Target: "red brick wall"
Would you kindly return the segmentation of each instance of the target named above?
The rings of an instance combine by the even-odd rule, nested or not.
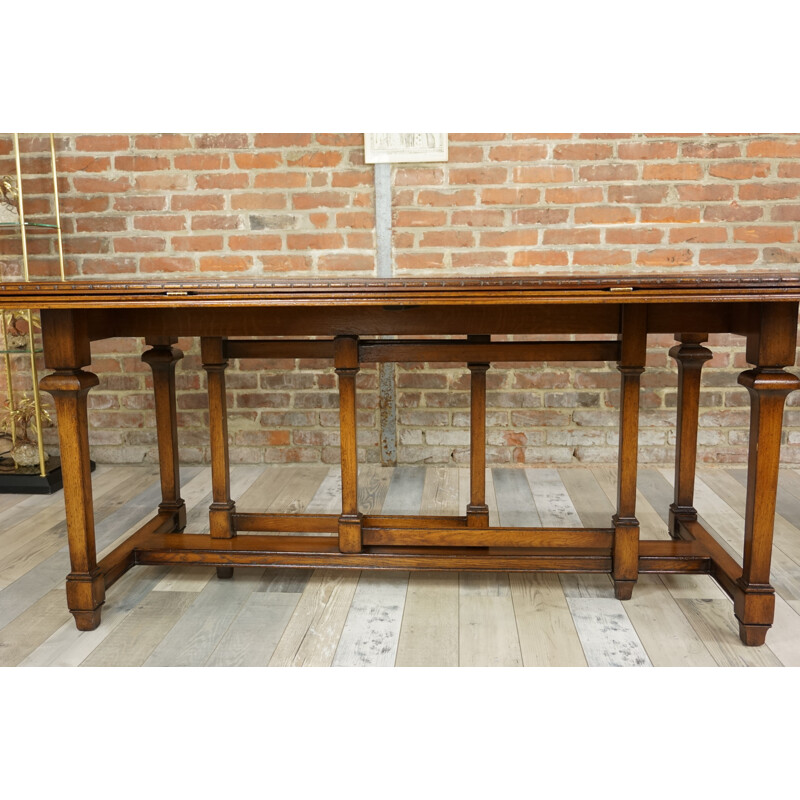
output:
[[[525,274],[535,270],[567,269],[575,271],[750,269],[800,263],[800,135],[614,134],[450,134],[448,163],[393,166],[393,258],[400,274]],[[373,168],[364,165],[361,134],[77,134],[56,136],[60,197],[68,275],[117,277],[373,275],[375,255]],[[604,369],[550,364],[511,370],[499,364],[489,372],[489,457],[494,463],[604,462],[616,459],[617,374]],[[337,461],[338,457],[335,375],[324,363],[250,362],[232,365],[229,377],[233,461]],[[465,372],[434,365],[400,365],[397,371],[399,459],[405,463],[466,463],[468,400]],[[93,454],[100,460],[135,461],[156,459],[148,370],[139,362],[140,342],[115,340],[97,344],[94,367],[102,382],[91,394]],[[744,365],[735,337],[712,338],[715,358],[706,374],[699,457],[707,461],[742,462],[746,453],[747,397],[733,377]],[[674,449],[674,370],[665,352],[672,340],[653,338],[644,380],[641,458],[647,462],[668,462]],[[179,371],[182,455],[187,462],[207,460],[204,377],[198,369],[196,342],[181,342],[188,354]],[[27,217],[51,214],[49,141],[43,137],[22,137]],[[376,372],[365,369],[360,376],[361,458],[379,461]],[[28,239],[34,276],[57,275],[53,237],[33,233]],[[784,461],[800,462],[800,398],[790,397]],[[0,240],[0,264],[4,278],[20,274],[19,240],[5,233]],[[0,174],[14,173],[10,136],[0,135]]]

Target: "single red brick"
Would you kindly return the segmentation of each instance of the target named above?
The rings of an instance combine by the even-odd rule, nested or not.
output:
[[[258,193],[235,193],[230,195],[231,208],[235,210],[244,209],[258,210],[259,209],[282,209],[286,207],[286,195],[281,193],[268,193],[260,192]]]
[[[594,207],[583,207],[575,209],[575,224],[623,224],[635,222],[635,214],[631,209],[616,206],[612,207],[604,206],[598,206]]]
[[[526,208],[512,211],[512,222],[516,225],[554,225],[564,223],[569,219],[569,209],[553,208]]]
[[[247,152],[234,154],[234,160],[238,168],[251,170],[258,169],[273,169],[281,165],[283,161],[281,154],[276,152],[266,152],[252,153]]]
[[[84,217],[76,219],[76,232],[97,232],[101,231],[106,232],[121,231],[126,229],[128,217],[124,216],[110,216],[105,214],[98,217]]]
[[[313,151],[291,157],[287,157],[287,165],[294,167],[310,167],[314,168],[325,167],[334,167],[341,163],[342,157],[341,151]]]
[[[442,253],[424,253],[415,252],[411,253],[397,253],[395,259],[398,270],[411,269],[439,269],[443,267],[444,257]]]
[[[398,228],[413,227],[435,227],[444,226],[446,222],[446,212],[442,211],[431,211],[410,209],[412,210],[398,210],[394,213],[393,226]]]
[[[489,159],[493,161],[534,161],[543,159],[547,157],[547,146],[540,144],[528,144],[528,145],[494,146],[489,149]]]
[[[131,187],[131,182],[128,177],[112,178],[81,176],[76,175],[73,179],[73,184],[76,191],[83,193],[117,193],[130,191]],[[26,195],[31,190],[29,186],[25,186]]]
[[[666,223],[682,222],[684,223],[700,221],[700,208],[695,206],[679,207],[644,207],[641,211],[641,222]]]
[[[155,195],[122,195],[114,198],[114,209],[120,211],[161,211],[166,210],[167,201],[166,197]]]
[[[640,185],[619,184],[608,187],[608,198],[609,202],[620,203],[629,203],[637,205],[659,203],[663,202],[666,197],[668,187],[661,185]]]
[[[775,221],[783,221],[788,222],[792,221],[796,222],[800,221],[800,205],[783,205],[772,208],[771,213],[771,219]]]
[[[129,137],[125,135],[110,135],[89,135],[77,136],[75,140],[75,150],[80,151],[109,152],[115,152],[128,149],[130,145]]]
[[[684,143],[681,147],[681,156],[687,158],[713,159],[724,158],[737,158],[741,156],[741,146],[738,144],[726,143]]]
[[[188,195],[174,195],[171,200],[171,206],[172,210],[210,211],[215,210],[223,210],[225,203],[225,196],[218,194],[190,194]]]
[[[291,173],[289,172],[269,172],[255,175],[254,184],[256,188],[301,188],[307,186],[307,174],[300,172]]]
[[[579,176],[581,180],[605,182],[637,180],[639,167],[632,164],[609,164],[607,165],[591,165],[581,166],[579,170]]]
[[[192,145],[188,136],[179,134],[157,134],[155,135],[137,135],[134,140],[136,149],[141,150],[161,149],[172,150],[178,150],[187,148]]]
[[[704,220],[712,222],[729,221],[755,221],[762,217],[763,211],[760,206],[741,206],[735,201],[727,205],[714,205],[706,206],[704,213]]]
[[[176,169],[181,170],[195,171],[204,170],[221,170],[228,169],[230,165],[230,159],[228,154],[222,153],[218,154],[206,153],[189,153],[185,154],[176,155],[174,161]]]
[[[578,144],[568,144],[554,146],[554,157],[558,159],[579,161],[592,160],[599,160],[612,157],[613,153],[613,149],[611,145],[588,143],[582,143]]]
[[[518,183],[532,183],[536,184],[545,183],[569,183],[573,181],[574,177],[572,168],[564,166],[528,166],[526,167],[515,167],[513,171],[513,180]]]
[[[126,252],[159,252],[165,250],[166,246],[166,240],[161,237],[151,236],[153,237],[116,237],[113,239],[114,251],[119,253]]]
[[[236,272],[249,270],[253,264],[252,257],[248,256],[215,255],[213,256],[204,256],[199,259],[199,267],[201,271],[215,271]]]
[[[184,230],[186,227],[186,217],[182,215],[170,214],[166,215],[151,215],[135,216],[133,219],[133,227],[138,230],[146,230],[169,231]]]
[[[73,214],[105,211],[109,206],[109,198],[105,196],[87,197],[69,197],[61,198],[60,205],[60,209],[61,213]],[[25,203],[25,209],[26,213],[33,213],[35,206],[31,201]],[[115,201],[114,207],[118,208],[117,204],[121,198],[118,197]]]
[[[476,196],[474,191],[470,190],[444,191],[423,190],[419,192],[418,201],[420,205],[439,206],[460,206],[475,205],[476,201]]]
[[[700,252],[700,264],[707,265],[738,265],[753,264],[758,258],[758,249],[732,248],[721,248],[719,249],[702,249]]]
[[[599,187],[576,187],[574,188],[548,188],[545,193],[545,202],[557,204],[570,204],[593,203],[602,202],[603,198],[603,190]]]
[[[229,249],[234,250],[277,250],[281,249],[281,237],[278,235],[256,234],[247,234],[243,235],[230,235],[228,243]],[[221,247],[214,248],[203,248],[206,249],[221,249]]]
[[[794,199],[800,196],[800,183],[790,183],[774,183],[768,184],[764,183],[748,184],[743,184],[739,186],[739,198],[742,200],[767,200]]]
[[[489,210],[457,210],[452,212],[451,221],[453,225],[458,226],[465,225],[471,227],[500,227],[504,225],[505,217],[505,211],[498,209],[491,209]],[[441,212],[443,219],[439,222],[431,223],[431,225],[444,225],[445,212]],[[422,212],[427,213],[439,214],[440,212]]]
[[[485,247],[524,247],[537,245],[539,240],[537,228],[520,228],[515,230],[492,232],[480,232],[480,246]]]
[[[800,158],[800,140],[795,141],[777,140],[759,140],[748,143],[746,156],[751,157],[780,158]]]
[[[768,163],[758,162],[730,162],[709,165],[708,170],[709,176],[732,180],[743,180],[755,178],[764,178],[769,175],[770,167]]]
[[[500,167],[484,167],[480,168],[457,169],[451,168],[449,174],[448,181],[451,185],[466,184],[477,184],[481,185],[492,184],[504,184],[507,180],[508,172],[506,168]]]
[[[214,251],[223,249],[223,237],[218,235],[188,235],[186,236],[173,236],[171,242],[173,249],[177,251]],[[252,249],[250,248],[239,248],[235,247],[231,243],[231,249]],[[231,237],[232,240],[237,237]]]
[[[195,263],[193,259],[189,257],[144,257],[139,260],[141,272],[168,272],[179,271],[186,272],[193,271],[195,267]]]
[[[466,252],[455,252],[451,254],[451,259],[452,265],[455,269],[480,267],[482,268],[497,267],[505,267],[507,264],[507,257],[505,253],[496,251],[488,252],[470,250]]]
[[[476,146],[450,146],[448,149],[448,163],[452,164],[461,163],[476,163],[484,160],[484,155],[483,148]]]
[[[483,204],[492,205],[508,205],[523,206],[532,205],[538,203],[541,195],[540,190],[527,188],[523,189],[507,188],[485,188],[481,190],[480,196]]]
[[[373,172],[364,170],[350,170],[346,171],[337,171],[331,175],[331,186],[335,188],[338,187],[352,187],[368,185],[371,186],[374,180]],[[302,173],[290,173],[293,174],[298,174],[302,175]]]
[[[134,181],[136,190],[145,192],[156,191],[179,191],[188,189],[189,183],[189,178],[187,174],[174,172],[151,173],[140,173],[135,176]]]
[[[299,210],[318,208],[340,208],[348,205],[348,194],[341,192],[335,192],[329,191],[326,192],[296,193],[292,195],[292,207]]]
[[[241,218],[237,215],[227,215],[206,214],[192,216],[191,230],[235,230],[241,228]]]
[[[783,178],[800,178],[800,162],[795,163],[782,163],[778,165],[778,177]]]
[[[698,180],[702,178],[703,172],[701,165],[697,163],[692,163],[683,162],[674,164],[646,164],[643,168],[643,180],[668,180],[672,181],[683,180]]]
[[[107,157],[75,156],[68,156],[61,154],[57,156],[57,170],[60,172],[72,173],[70,172],[100,172],[105,171],[111,168],[111,159]],[[30,168],[34,165],[31,165],[25,170],[26,174],[36,172],[47,172],[51,169],[49,160],[42,159],[43,169]]]
[[[372,271],[375,266],[374,258],[370,255],[357,254],[353,253],[338,253],[340,254],[324,255],[320,256],[318,262],[318,268],[321,270],[332,270],[339,271],[343,270],[362,271]]]
[[[536,249],[538,250],[528,250],[515,253],[513,259],[513,266],[564,266],[568,264],[568,253],[561,251]]]
[[[418,185],[441,184],[444,182],[444,170],[436,168],[399,168],[395,170],[394,182],[396,186],[407,185]]]
[[[600,230],[596,228],[574,228],[558,229],[544,229],[543,242],[544,245],[557,244],[600,244]]]
[[[748,226],[734,228],[734,241],[739,242],[770,243],[776,242],[781,243],[794,242],[794,233],[793,226]]]
[[[248,134],[226,133],[220,134],[203,134],[195,136],[195,147],[202,149],[211,149],[216,148],[228,150],[233,149],[241,149],[249,146],[249,139]]]
[[[169,158],[161,156],[118,156],[114,158],[114,168],[121,171],[154,171],[170,169],[170,162]]]
[[[642,266],[663,266],[667,267],[676,266],[690,266],[693,261],[693,255],[691,250],[685,249],[665,249],[653,250],[639,253],[635,262]]]
[[[677,142],[648,142],[633,142],[621,143],[618,147],[618,155],[620,159],[629,160],[672,159],[677,157],[678,150],[678,146]]]
[[[214,173],[197,175],[195,179],[196,186],[198,190],[219,189],[242,189],[247,187],[249,183],[249,177],[247,174],[226,172]]]
[[[317,143],[324,146],[336,146],[340,147],[351,146],[363,146],[364,142],[362,133],[316,133],[316,139]]]
[[[471,247],[474,243],[473,232],[466,230],[443,230],[441,231],[428,231],[423,234],[420,243],[420,247]]]
[[[353,249],[373,249],[375,244],[374,236],[372,232],[367,233],[363,232],[348,232],[346,238],[346,247]]]
[[[655,228],[611,228],[606,231],[606,244],[657,244],[661,242],[665,231]]]
[[[302,271],[310,268],[311,264],[309,257],[298,255],[267,255],[258,257],[259,262],[267,271],[274,272]]]
[[[292,250],[323,249],[340,249],[343,245],[343,240],[341,235],[336,233],[311,233],[307,234],[287,234],[287,249]]]
[[[676,187],[678,192],[679,199],[683,201],[694,202],[708,202],[732,200],[735,187],[724,184],[681,184]]]
[[[590,250],[577,250],[573,252],[572,264],[581,266],[610,265],[627,265],[631,263],[631,255],[630,251],[624,250],[605,250],[594,249]]]
[[[727,232],[726,228],[705,226],[693,226],[685,228],[672,228],[669,232],[669,242],[673,244],[678,243],[719,243],[727,241]]]
[[[256,134],[254,143],[256,147],[263,147],[267,148],[274,147],[296,147],[305,146],[311,143],[312,138],[312,134],[308,133],[261,133]]]

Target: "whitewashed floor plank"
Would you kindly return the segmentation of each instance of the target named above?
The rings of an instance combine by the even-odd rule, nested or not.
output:
[[[647,667],[652,665],[646,652],[619,600],[594,597],[569,597],[567,601],[589,666],[596,667]]]
[[[459,653],[458,631],[459,627],[459,573],[447,572],[412,572],[409,577],[408,588],[399,638],[395,665],[409,667],[458,667]]]
[[[557,469],[524,469],[525,473],[540,521],[542,526],[559,527],[580,527],[582,523],[568,492],[561,479]]]
[[[410,466],[401,466],[394,469],[388,490],[382,505],[381,513],[385,515],[406,514],[418,514],[422,501],[426,472],[426,467]]]
[[[269,662],[269,666],[331,666],[352,601],[359,578],[358,570],[315,570],[304,591]]]
[[[586,660],[568,604],[557,575],[528,573],[510,573],[509,577],[522,658],[524,666],[586,666]]]
[[[250,596],[206,662],[206,666],[215,667],[263,667],[267,665],[300,598],[300,594],[281,592],[257,592]]]
[[[211,654],[259,582],[263,573],[262,569],[242,569],[236,571],[234,578],[227,580],[212,580],[197,596],[193,603],[146,660],[143,666],[202,666]]]
[[[357,667],[362,666],[394,666],[409,577],[408,572],[371,572],[363,571],[360,577],[333,661],[333,666]]]
[[[757,666],[780,666],[781,662],[769,648],[769,644],[758,647],[747,647],[738,638],[738,626],[733,615],[733,604],[728,599],[720,600],[697,600],[687,599],[677,601],[685,615],[695,629],[716,662],[720,666],[734,667]]]
[[[154,591],[147,595],[84,660],[79,666],[94,667],[140,667],[181,617],[196,598],[198,593],[191,591]]]
[[[65,624],[74,620],[67,608],[64,588],[54,588],[35,601],[0,631],[0,667],[17,665]]]
[[[537,527],[541,523],[526,475],[526,471],[522,469],[504,469],[498,468],[492,470],[494,490],[500,519],[503,526]]]

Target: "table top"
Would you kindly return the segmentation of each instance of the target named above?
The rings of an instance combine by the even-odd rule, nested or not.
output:
[[[800,269],[790,271],[749,272],[576,275],[572,274],[491,277],[356,279],[212,280],[127,280],[121,281],[95,280],[8,282],[0,284],[0,308],[116,308],[308,306],[347,305],[377,306],[568,303],[690,302],[729,301],[800,301]]]

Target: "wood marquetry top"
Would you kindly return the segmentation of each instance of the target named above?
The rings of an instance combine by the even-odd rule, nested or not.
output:
[[[302,306],[350,305],[377,306],[505,304],[629,302],[772,301],[800,301],[800,270],[775,272],[617,275],[545,275],[533,277],[394,278],[384,279],[210,281],[202,280],[27,282],[8,282],[0,284],[0,308],[115,308]]]

